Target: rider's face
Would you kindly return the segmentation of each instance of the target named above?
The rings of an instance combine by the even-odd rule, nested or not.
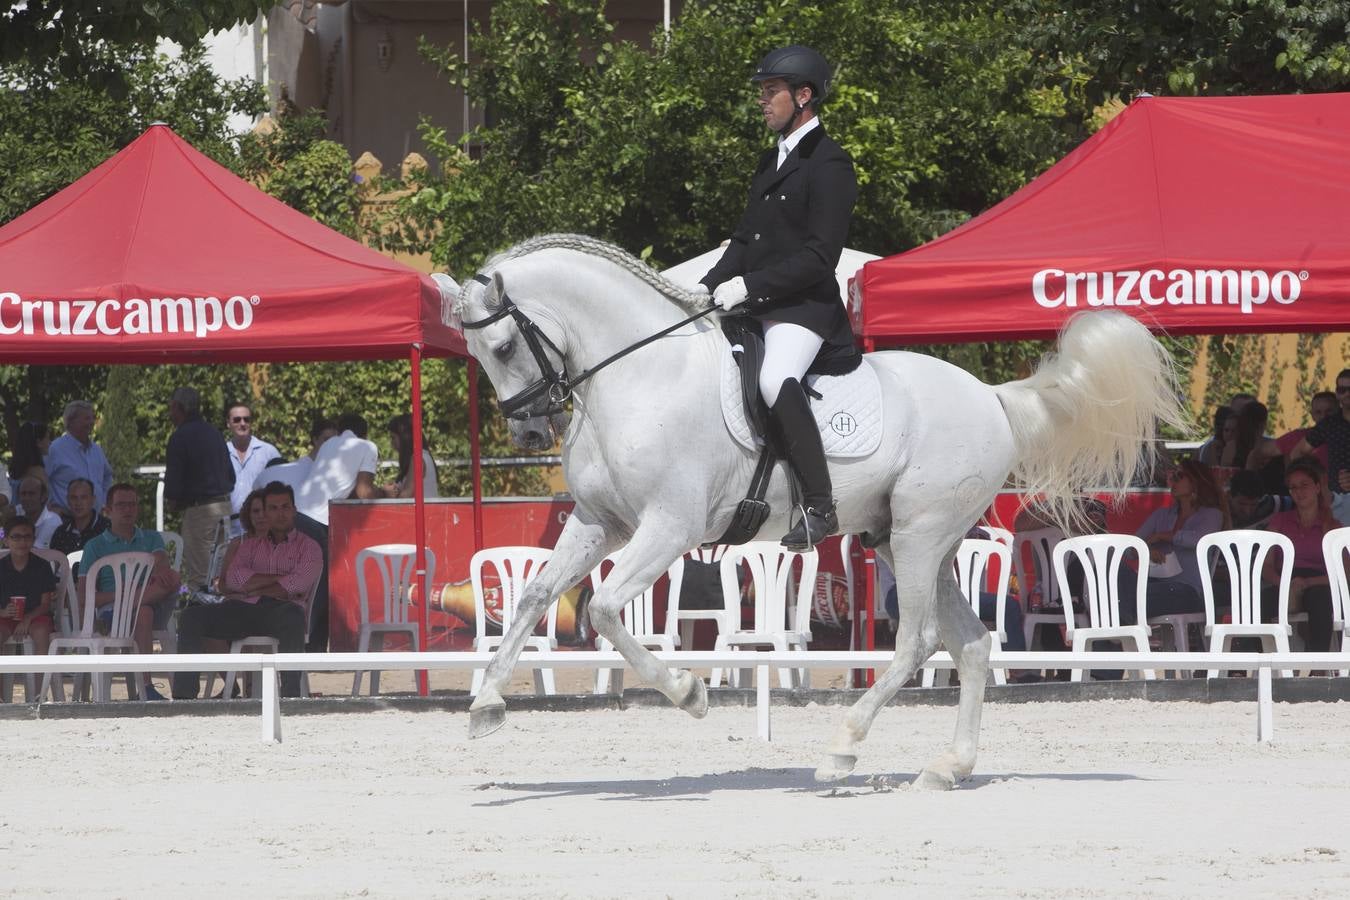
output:
[[[780,132],[792,121],[796,113],[793,100],[793,94],[784,78],[771,78],[760,83],[760,92],[758,102],[766,124],[771,131]],[[807,89],[799,89],[802,94],[807,94]]]

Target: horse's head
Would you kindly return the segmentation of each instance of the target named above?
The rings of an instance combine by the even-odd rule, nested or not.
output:
[[[463,332],[470,353],[480,364],[495,388],[513,443],[525,450],[541,451],[551,448],[566,429],[569,418],[564,405],[570,392],[563,359],[554,339],[549,336],[508,296],[499,270],[488,277],[480,274],[461,288],[446,274],[433,275],[441,289],[443,301],[453,302],[453,321]]]

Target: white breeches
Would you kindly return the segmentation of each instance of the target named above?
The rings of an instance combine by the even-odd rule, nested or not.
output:
[[[759,389],[764,401],[771,407],[775,404],[783,381],[789,378],[801,380],[815,359],[823,343],[823,339],[805,327],[791,323],[764,320],[765,359],[759,377]]]

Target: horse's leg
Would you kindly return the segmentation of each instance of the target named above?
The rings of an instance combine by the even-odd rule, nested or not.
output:
[[[935,572],[939,565],[951,567],[954,548],[944,553],[944,549],[909,536],[895,535],[892,539],[889,563],[896,577],[898,608],[895,655],[891,664],[876,682],[850,709],[826,751],[826,756],[815,772],[816,781],[827,782],[842,779],[853,771],[857,760],[857,744],[864,740],[878,712],[913,675],[920,665],[931,656],[936,648],[938,640],[934,611],[935,601]]]
[[[469,737],[478,738],[491,734],[505,723],[505,705],[501,695],[529,636],[548,607],[561,593],[581,580],[612,548],[612,540],[601,525],[587,521],[584,513],[578,508],[569,518],[551,556],[539,575],[528,585],[518,603],[514,618],[499,647],[486,668],[483,684],[470,708]]]
[[[914,783],[916,787],[945,791],[973,771],[977,750],[979,730],[992,641],[990,634],[958,587],[952,567],[948,565],[938,572],[936,617],[940,639],[954,658],[960,678],[960,695],[957,725],[953,746],[922,770]]]
[[[708,708],[706,687],[701,679],[686,669],[674,674],[630,633],[621,619],[621,612],[625,606],[659,578],[686,549],[678,523],[647,518],[639,528],[604,582],[592,597],[588,608],[591,622],[596,631],[611,642],[633,668],[641,680],[657,688],[675,705],[696,718],[705,716]]]

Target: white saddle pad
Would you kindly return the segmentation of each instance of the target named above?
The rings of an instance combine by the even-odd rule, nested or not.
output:
[[[824,399],[811,399],[811,407],[822,434],[822,442],[827,457],[838,459],[867,457],[880,445],[883,421],[879,381],[869,362],[864,358],[862,364],[851,373],[841,376],[809,376],[806,383]],[[745,413],[740,369],[730,352],[724,355],[720,383],[723,418],[731,435],[744,448],[757,451],[762,443],[754,438]]]

